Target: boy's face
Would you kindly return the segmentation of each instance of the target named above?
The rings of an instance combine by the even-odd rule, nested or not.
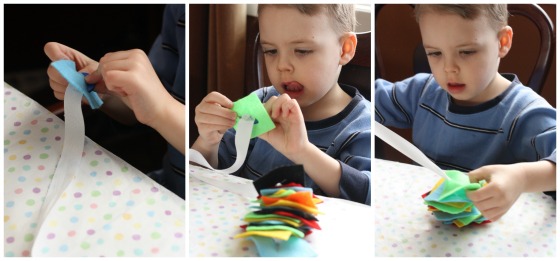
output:
[[[475,105],[489,100],[501,93],[500,87],[495,80],[499,63],[499,40],[498,33],[487,23],[486,18],[477,18],[473,20],[467,20],[457,15],[428,12],[420,17],[419,22],[422,38],[432,72],[438,84],[450,94],[458,104],[467,105]]]
[[[337,85],[337,81],[340,70],[341,43],[338,36],[333,29],[327,16],[323,13],[310,16],[302,14],[293,8],[269,6],[260,11],[259,18],[260,40],[262,46],[269,78],[276,89],[281,94],[286,93],[292,98],[297,100],[305,116],[305,109],[323,108],[329,105],[321,103],[332,88]]]

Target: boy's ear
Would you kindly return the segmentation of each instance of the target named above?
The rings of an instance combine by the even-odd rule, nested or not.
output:
[[[355,54],[357,43],[357,39],[356,34],[352,32],[347,32],[349,33],[345,33],[342,37],[342,43],[341,54],[339,63],[340,65],[344,65],[351,61]]]
[[[511,49],[512,44],[513,32],[511,27],[509,26],[505,26],[498,32],[499,44],[499,56],[500,58],[504,58],[508,53]]]

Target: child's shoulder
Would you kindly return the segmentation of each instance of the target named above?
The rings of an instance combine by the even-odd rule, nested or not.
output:
[[[522,107],[526,107],[530,105],[535,106],[541,106],[548,107],[552,108],[552,106],[539,94],[529,87],[524,85],[517,77],[515,74],[501,74],[506,78],[511,81],[511,84],[505,92],[500,95],[503,102],[511,106]]]

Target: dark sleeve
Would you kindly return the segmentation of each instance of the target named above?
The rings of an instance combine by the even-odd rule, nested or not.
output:
[[[359,132],[356,132],[352,139],[346,142],[336,158],[340,162],[341,168],[341,176],[339,184],[340,198],[349,200],[365,204],[371,205],[371,130],[363,130]]]
[[[175,98],[184,103],[185,91],[185,11],[185,5],[180,4],[174,5],[167,5],[164,12],[163,22],[161,32],[153,44],[150,51],[149,56],[151,62],[158,76],[165,87]]]
[[[547,160],[555,164],[556,166],[556,149],[555,149],[550,156],[547,157],[542,160]],[[547,194],[545,195],[551,196],[555,201],[556,199],[556,191],[548,191],[543,193]]]
[[[361,171],[346,164],[340,161],[342,172],[340,183],[340,198],[362,203],[364,204],[371,205],[371,173],[369,170],[365,171]],[[370,164],[371,166],[371,159]]]

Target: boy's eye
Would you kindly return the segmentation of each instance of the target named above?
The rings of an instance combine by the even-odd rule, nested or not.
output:
[[[294,51],[298,54],[303,55],[311,54],[313,52],[312,50],[302,49],[297,49]]]
[[[465,55],[471,55],[476,53],[476,51],[472,50],[468,50],[464,51],[460,51],[460,54]]]
[[[434,52],[428,52],[425,54],[429,57],[437,57],[441,55],[441,52],[437,51],[432,51]]]
[[[277,50],[275,49],[269,49],[267,50],[263,50],[263,53],[266,55],[273,55],[277,54]]]

